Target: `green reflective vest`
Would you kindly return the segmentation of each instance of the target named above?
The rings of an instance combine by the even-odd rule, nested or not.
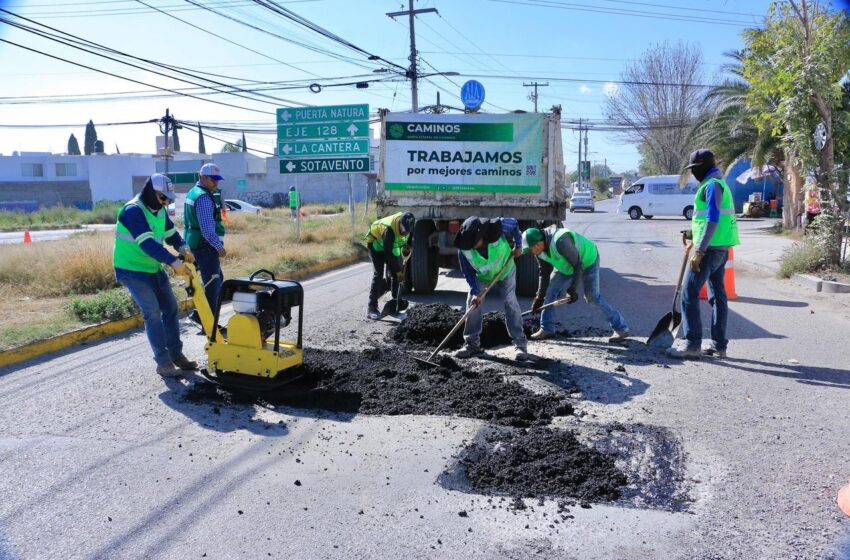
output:
[[[291,209],[297,209],[300,205],[300,193],[297,191],[289,191],[289,205]]]
[[[558,252],[557,247],[557,242],[562,236],[567,234],[571,235],[580,257],[584,269],[588,268],[595,263],[598,257],[598,248],[592,241],[581,235],[566,228],[557,229],[548,248],[539,254],[538,258],[551,264],[558,271],[567,276],[571,276],[574,272],[574,268],[565,257]]]
[[[201,244],[203,239],[195,207],[195,202],[201,197],[207,195],[212,197],[214,205],[214,210],[213,215],[215,222],[215,232],[220,237],[225,236],[225,229],[222,219],[222,204],[220,191],[216,190],[215,192],[211,193],[198,183],[188,192],[184,207],[184,235],[185,241],[191,249],[197,249]]]
[[[499,271],[509,258],[510,260],[512,249],[503,235],[496,242],[492,243],[487,246],[488,254],[486,258],[476,249],[466,250],[460,251],[466,258],[475,270],[478,281],[487,284],[493,281]],[[499,278],[499,281],[505,280],[515,268],[515,264],[512,259]]]
[[[388,227],[395,233],[395,239],[392,252],[396,256],[400,256],[400,248],[408,243],[410,233],[402,234],[400,228],[400,224],[403,213],[400,212],[380,219],[372,223],[366,237],[367,243],[370,243],[375,251],[380,252],[384,251],[383,240],[383,234]]]
[[[711,178],[704,182],[698,190],[695,198],[692,222],[692,237],[695,247],[699,246],[706,228],[708,203],[705,196],[706,187],[713,181],[722,186],[722,197],[719,223],[709,244],[710,247],[732,247],[740,244],[738,229],[735,213],[733,196],[731,190],[723,179]]]
[[[166,231],[166,217],[167,213],[165,208],[159,211],[156,215],[150,211],[146,205],[136,196],[119,209],[117,213],[115,240],[113,255],[113,267],[138,272],[155,273],[161,270],[161,263],[144,252],[140,246],[145,240],[154,239],[158,244],[163,244],[165,239],[169,238],[177,231],[173,228]],[[132,205],[141,208],[147,220],[150,230],[134,238],[128,229],[120,222],[120,217],[124,210]]]

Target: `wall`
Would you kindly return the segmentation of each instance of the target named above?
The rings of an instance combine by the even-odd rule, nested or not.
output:
[[[89,181],[92,193],[92,198],[95,203],[102,200],[113,201],[126,201],[134,196],[134,177],[148,177],[155,172],[155,161],[152,156],[142,155],[121,155],[88,156]]]
[[[92,205],[92,196],[88,181],[2,181],[0,185],[0,201],[6,202],[19,201],[36,201],[40,207],[59,205],[90,209]]]

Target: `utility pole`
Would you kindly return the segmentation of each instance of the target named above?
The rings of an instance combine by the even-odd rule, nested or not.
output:
[[[584,142],[584,156],[586,160],[588,160],[589,166],[590,164],[589,160],[588,137],[588,127],[585,127]],[[591,170],[589,168],[588,179],[588,184],[590,181],[590,172]]]
[[[169,149],[169,133],[171,129],[180,128],[172,115],[170,115],[170,111],[167,107],[165,115],[159,122],[161,132],[164,134],[165,142],[165,173],[169,173],[169,164],[171,157]]]
[[[577,171],[578,169],[577,178],[577,185],[576,190],[580,190],[581,185],[582,181],[582,147],[581,143],[582,139],[581,132],[582,134],[582,127],[581,123],[583,119],[579,118],[579,125],[578,132],[579,130],[578,149],[578,164]]]
[[[530,94],[529,97],[534,103],[534,112],[537,113],[538,111],[538,87],[549,86],[548,82],[544,83],[539,83],[536,81],[529,83],[523,83],[523,87],[533,87],[534,89],[533,93]]]
[[[425,13],[439,13],[435,8],[420,9],[416,10],[413,8],[414,0],[408,0],[409,4],[409,10],[403,11],[386,13],[387,17],[394,18],[400,16],[407,15],[409,19],[410,47],[410,66],[407,72],[407,78],[411,79],[412,97],[412,108],[414,112],[418,112],[418,86],[417,81],[418,77],[417,58],[417,54],[415,42],[415,15]]]

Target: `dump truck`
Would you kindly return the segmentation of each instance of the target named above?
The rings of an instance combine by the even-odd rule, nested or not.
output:
[[[381,138],[376,203],[378,218],[406,210],[414,213],[416,220],[413,237],[413,254],[406,269],[405,285],[417,293],[430,294],[437,286],[440,268],[458,268],[457,252],[452,243],[462,222],[470,216],[490,218],[513,217],[519,221],[521,229],[546,226],[563,222],[566,214],[566,194],[560,123],[560,107],[548,113],[468,114],[429,114],[381,112]],[[537,260],[528,254],[517,260],[517,294],[527,296],[535,294],[538,283]]]

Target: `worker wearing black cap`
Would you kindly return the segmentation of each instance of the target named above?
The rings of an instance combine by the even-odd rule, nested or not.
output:
[[[682,297],[682,325],[684,338],[667,350],[667,355],[676,358],[697,358],[704,354],[725,357],[728,343],[726,333],[728,305],[725,283],[725,268],[730,248],[740,243],[735,215],[733,193],[716,166],[714,154],[705,148],[693,152],[686,167],[700,183],[695,198],[691,231],[683,231],[683,243],[692,242],[695,249],[690,261],[690,270],[687,277]],[[702,347],[702,327],[699,300],[699,292],[708,281],[709,302],[713,307],[711,331],[712,341]]]
[[[460,267],[470,288],[466,303],[467,309],[474,307],[467,317],[464,332],[465,346],[454,355],[459,358],[468,358],[482,353],[480,337],[483,328],[480,295],[484,288],[498,277],[493,289],[499,291],[504,301],[506,327],[515,345],[515,360],[524,361],[531,358],[527,352],[527,339],[523,331],[522,312],[516,297],[516,269],[513,259],[522,254],[522,239],[517,220],[509,218],[485,219],[472,216],[464,221],[453,242],[458,251]]]
[[[409,303],[401,298],[400,287],[404,274],[401,256],[404,255],[406,261],[411,255],[411,241],[415,218],[411,212],[401,212],[379,219],[372,223],[366,236],[366,240],[374,270],[369,296],[367,315],[369,319],[377,320],[383,317],[377,306],[378,299],[389,289],[393,298],[397,299],[397,304],[389,307],[401,311],[406,309]],[[389,269],[390,281],[388,287],[384,276],[385,267]]]

